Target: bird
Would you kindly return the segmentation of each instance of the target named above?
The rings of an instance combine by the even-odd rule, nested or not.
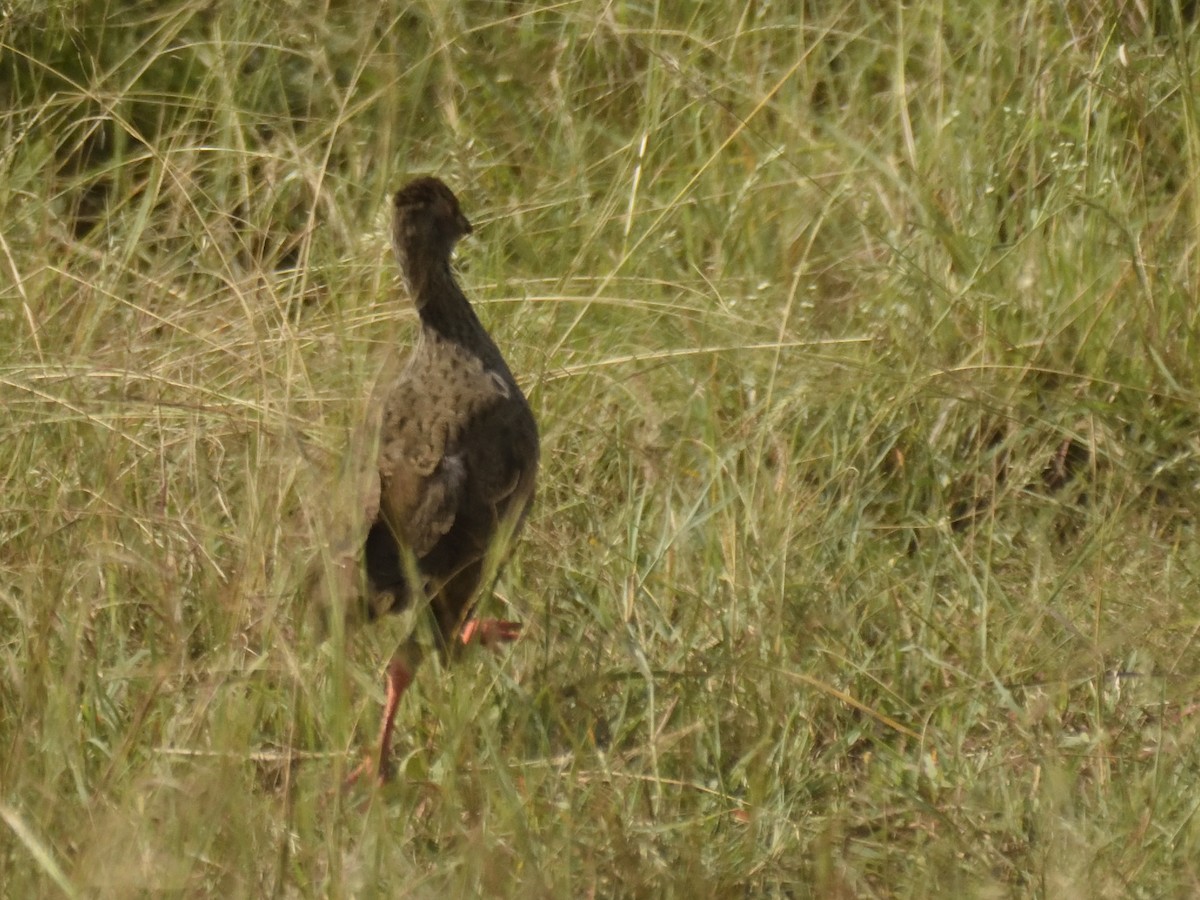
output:
[[[449,661],[469,644],[494,646],[517,639],[520,623],[473,617],[482,580],[523,525],[534,494],[540,455],[538,428],[532,410],[499,349],[479,319],[453,273],[451,259],[457,241],[474,231],[453,192],[438,178],[425,175],[397,190],[392,201],[392,245],[405,288],[419,319],[419,335],[399,375],[383,389],[374,415],[379,437],[355,464],[359,472],[358,512],[346,526],[351,535],[314,556],[306,578],[308,593],[318,595],[315,605],[350,622],[404,611],[423,599],[429,602],[439,656]],[[385,670],[386,695],[377,746],[347,778],[347,786],[372,775],[382,784],[392,779],[391,745],[399,701],[413,680],[425,652],[413,634],[397,648]]]

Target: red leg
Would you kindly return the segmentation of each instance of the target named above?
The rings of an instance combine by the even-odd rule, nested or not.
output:
[[[385,676],[387,692],[376,757],[369,756],[346,778],[345,787],[351,787],[364,777],[374,775],[379,785],[391,780],[391,741],[400,700],[412,681],[420,661],[420,648],[411,641],[399,649],[387,667]],[[458,639],[463,646],[475,644],[490,648],[515,641],[521,632],[522,623],[488,618],[468,620],[460,630]]]
[[[396,715],[401,698],[411,683],[415,674],[415,667],[404,653],[398,653],[391,661],[386,670],[386,682],[387,692],[376,759],[369,756],[347,777],[346,787],[354,785],[361,777],[374,773],[379,784],[383,784],[391,779],[391,739],[394,728]]]
[[[500,644],[513,642],[519,637],[522,627],[520,622],[495,619],[473,619],[467,621],[463,626],[459,635],[460,642],[464,645],[475,643],[485,647],[494,647]]]

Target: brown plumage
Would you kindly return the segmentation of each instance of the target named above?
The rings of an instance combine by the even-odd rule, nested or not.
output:
[[[428,177],[413,181],[394,195],[392,242],[405,284],[420,318],[420,336],[400,377],[389,387],[383,404],[375,466],[364,465],[363,516],[364,535],[316,559],[308,577],[308,587],[327,608],[346,610],[351,618],[362,611],[369,620],[383,613],[403,611],[419,596],[429,597],[443,656],[472,641],[487,644],[515,639],[520,627],[514,623],[470,618],[493,542],[510,537],[521,525],[534,490],[539,453],[537,426],[528,404],[497,347],[480,322],[450,271],[450,257],[456,241],[473,230],[453,193],[439,179]],[[397,705],[421,661],[420,647],[412,637],[399,648],[387,668],[387,696],[377,756],[368,758],[350,780],[373,770],[382,782],[390,776],[390,742]],[[412,575],[424,582],[415,591]]]

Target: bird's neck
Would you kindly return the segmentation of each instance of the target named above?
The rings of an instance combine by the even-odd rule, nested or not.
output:
[[[434,337],[467,347],[480,357],[489,368],[499,367],[507,371],[499,352],[459,286],[446,259],[431,262],[416,262],[421,258],[407,254],[402,269],[405,281],[420,318],[423,329]]]

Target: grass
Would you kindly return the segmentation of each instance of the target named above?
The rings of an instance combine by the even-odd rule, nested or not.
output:
[[[1159,4],[818,4],[452,3],[356,5],[63,2],[52,7],[14,0],[0,14],[0,869],[4,896],[433,896],[1188,897],[1200,890],[1197,493],[1200,471],[1197,41],[1188,8]],[[455,186],[477,231],[459,250],[462,280],[526,386],[545,434],[538,504],[487,609],[511,605],[527,632],[509,653],[424,671],[402,709],[398,783],[375,794],[331,790],[375,730],[384,660],[414,622],[402,619],[322,645],[308,635],[297,583],[337,500],[328,487],[376,376],[413,336],[385,239],[386,196],[408,176],[429,171]]]

